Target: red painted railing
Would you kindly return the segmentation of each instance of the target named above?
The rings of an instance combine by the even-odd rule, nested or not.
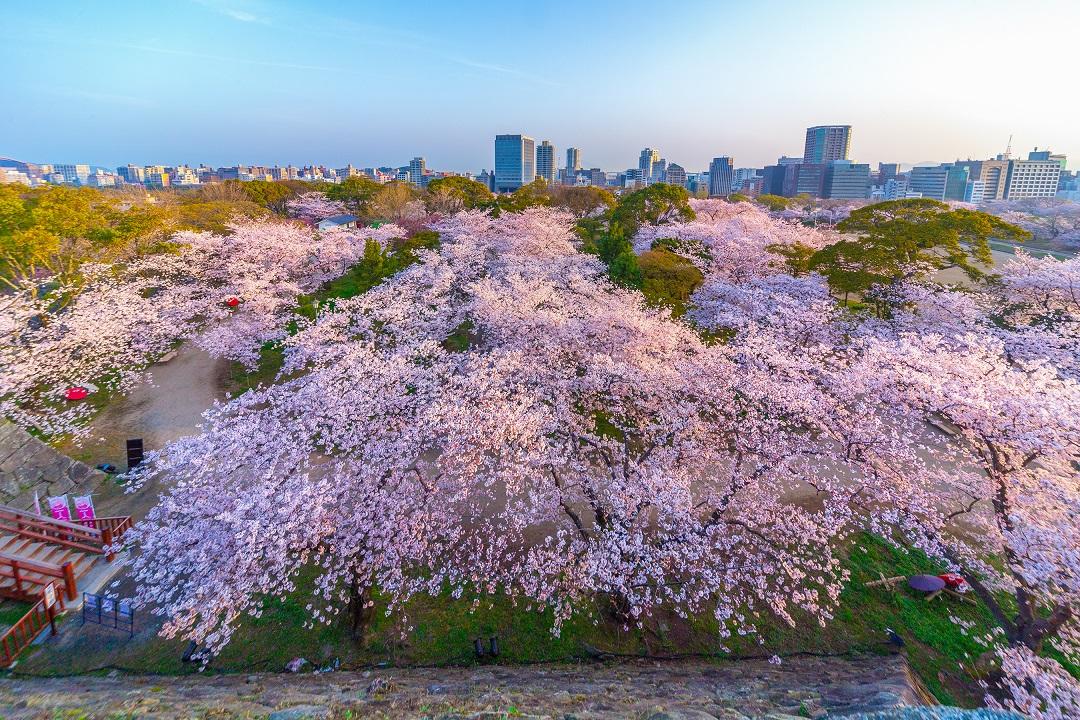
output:
[[[0,506],[0,533],[13,534],[36,541],[60,545],[91,554],[104,554],[108,560],[112,561],[112,555],[106,549],[120,539],[124,532],[132,527],[131,516],[104,517],[74,523],[62,521],[9,507]]]
[[[13,663],[20,652],[32,643],[41,631],[47,626],[51,626],[57,612],[57,606],[46,607],[42,592],[42,598],[13,626],[0,637],[0,657],[3,663],[3,667],[8,667]],[[64,604],[61,593],[57,593],[56,602],[60,609],[64,609]]]

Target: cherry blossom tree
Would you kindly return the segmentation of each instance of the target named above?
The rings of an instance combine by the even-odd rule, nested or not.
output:
[[[346,213],[345,205],[340,202],[328,199],[322,192],[308,192],[286,201],[286,209],[289,216],[302,221],[312,226],[325,218]]]
[[[705,258],[706,281],[692,299],[691,319],[702,327],[718,332],[742,367],[759,369],[818,405],[815,434],[824,452],[836,459],[835,474],[852,489],[852,508],[873,532],[922,549],[962,572],[1001,625],[1002,634],[991,641],[1002,659],[996,690],[1015,707],[1031,711],[1033,688],[1039,688],[1044,717],[1056,717],[1054,709],[1076,697],[1076,684],[1054,661],[1034,655],[1048,642],[1074,660],[1080,652],[1077,618],[1080,557],[1080,485],[1075,477],[1080,457],[1080,387],[1076,383],[1079,261],[1037,260],[1021,253],[1003,268],[1001,280],[971,292],[911,281],[888,289],[894,313],[872,319],[843,312],[832,303],[823,280],[814,274],[792,277],[774,255],[800,240],[780,241],[791,229],[774,220],[762,222],[749,234],[740,207],[717,205],[713,214],[699,208],[696,226],[665,226],[642,229],[638,243],[665,236],[679,238],[688,257]],[[1007,610],[998,593],[1011,593],[1018,610]]]
[[[846,494],[819,480],[820,501],[813,509],[790,501],[777,487],[797,487],[819,461],[802,430],[815,407],[750,367],[739,373],[724,346],[704,343],[693,329],[646,305],[639,294],[611,285],[597,259],[575,250],[569,214],[536,208],[495,218],[471,211],[440,222],[441,248],[362,296],[339,302],[285,340],[287,381],[248,393],[208,414],[204,434],[180,440],[153,457],[147,471],[164,474],[176,484],[130,536],[139,549],[133,561],[140,601],[168,618],[163,631],[221,649],[241,614],[259,614],[264,598],[296,592],[296,576],[306,566],[319,570],[310,611],[323,622],[349,606],[360,615],[373,585],[389,597],[393,609],[415,593],[505,593],[535,607],[552,607],[559,625],[589,597],[608,597],[624,623],[639,622],[661,603],[683,614],[712,611],[726,633],[748,633],[769,617],[794,622],[799,611],[827,620],[845,575],[831,549],[848,524]]]
[[[989,204],[986,209],[1007,221],[1017,225],[1032,233],[1037,239],[1049,242],[1055,246],[1075,248],[1080,245],[1080,203],[1070,201],[1050,199],[1040,199],[1008,202],[997,202]]]
[[[0,300],[0,412],[23,426],[36,428],[47,435],[76,434],[94,409],[87,403],[69,403],[63,398],[67,387],[93,385],[109,393],[124,393],[144,378],[147,365],[182,341],[190,338],[213,355],[253,365],[263,343],[283,338],[300,296],[312,292],[361,258],[368,236],[383,242],[405,231],[392,225],[343,233],[316,233],[295,223],[247,221],[233,224],[226,235],[186,231],[174,235],[177,252],[148,255],[115,265],[87,264],[73,284],[33,284]]]

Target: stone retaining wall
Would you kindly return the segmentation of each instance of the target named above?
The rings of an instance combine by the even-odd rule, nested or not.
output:
[[[83,463],[69,458],[10,422],[0,420],[0,504],[22,509],[33,508],[35,490],[43,502],[45,498],[74,491],[88,492],[97,488],[105,478],[105,474]]]

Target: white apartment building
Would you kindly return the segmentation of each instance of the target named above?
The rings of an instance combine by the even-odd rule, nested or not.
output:
[[[1053,198],[1057,192],[1061,171],[1061,164],[1058,159],[1048,160],[1014,160],[1010,162],[1005,192],[1005,199],[1012,200],[1031,198]]]

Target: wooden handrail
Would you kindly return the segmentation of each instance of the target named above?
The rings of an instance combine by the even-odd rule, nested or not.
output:
[[[14,521],[37,525],[51,530],[72,532],[76,534],[85,533],[92,536],[98,532],[93,528],[85,526],[76,522],[69,522],[42,515],[5,506],[0,506],[0,524]]]
[[[98,554],[105,554],[108,560],[112,561],[112,554],[106,549],[121,538],[124,532],[132,527],[131,516],[102,517],[73,523],[37,515],[32,513],[0,505],[0,532],[7,532],[34,540],[61,545],[84,552]]]
[[[74,571],[74,566],[70,561],[60,565],[51,564],[4,553],[0,553],[0,578],[8,578],[13,580],[13,586],[9,589],[0,587],[0,595],[5,595],[18,599],[27,599],[29,593],[23,589],[24,584],[35,585],[41,587],[50,584],[59,584],[53,580],[42,581],[27,574],[33,574],[62,581],[64,592],[69,600],[75,600],[77,596],[77,586]]]
[[[8,667],[13,663],[20,652],[32,643],[37,636],[47,625],[52,626],[52,622],[56,612],[55,607],[49,608],[45,606],[44,596],[31,607],[26,614],[0,637],[0,655],[3,659],[3,667]],[[57,597],[57,603],[64,609],[62,597],[58,592]]]

